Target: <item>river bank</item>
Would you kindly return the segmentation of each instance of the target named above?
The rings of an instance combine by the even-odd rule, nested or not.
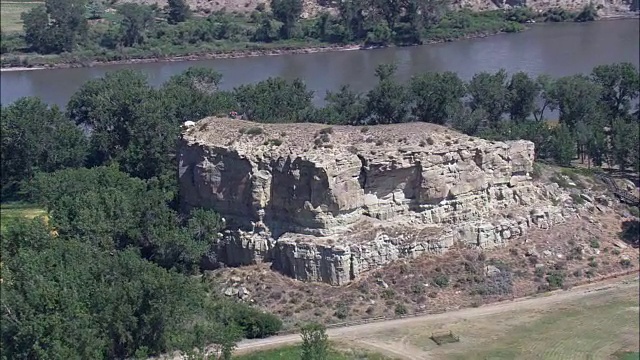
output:
[[[65,61],[48,63],[45,65],[23,66],[9,64],[0,68],[0,72],[32,71],[37,70],[81,68],[114,65],[123,65],[153,63],[164,62],[162,63],[223,59],[245,58],[253,57],[287,55],[296,54],[309,54],[327,52],[335,52],[361,50],[366,50],[399,47],[411,47],[450,42],[454,41],[484,38],[500,34],[509,33],[518,33],[509,31],[496,31],[492,32],[484,32],[469,34],[452,39],[426,40],[420,45],[416,45],[400,46],[391,44],[382,46],[369,46],[362,44],[336,45],[328,44],[325,46],[309,46],[302,43],[298,46],[286,45],[264,49],[248,49],[180,55],[172,56],[160,56],[133,58],[109,61]],[[528,28],[524,26],[523,30],[518,32],[526,31]],[[27,54],[24,58],[28,58]]]
[[[406,47],[392,44],[379,46],[368,46],[362,43],[354,43],[343,45],[324,43],[312,40],[297,40],[278,43],[215,43],[211,44],[214,48],[193,48],[173,49],[169,51],[151,49],[131,51],[127,49],[119,52],[107,52],[89,53],[81,51],[56,55],[22,54],[6,54],[1,57],[0,72],[79,68],[89,68],[98,66],[180,62],[204,60],[227,59],[268,56],[361,50],[380,48]],[[426,34],[421,45],[449,42],[459,40],[479,38],[505,33],[516,33],[528,30],[531,25],[512,21],[504,17],[500,25],[489,22],[484,22],[478,27],[463,29],[437,29],[433,34]],[[638,12],[604,14],[596,20],[616,20],[632,18],[638,18]],[[481,17],[485,15],[481,13],[476,14]],[[546,21],[545,17],[537,20]]]

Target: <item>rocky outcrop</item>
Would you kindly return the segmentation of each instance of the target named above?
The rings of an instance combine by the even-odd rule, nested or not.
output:
[[[489,0],[455,0],[451,3],[453,8],[468,8],[477,11],[481,11],[501,9],[521,6],[530,8],[536,11],[543,11],[555,8],[560,8],[572,11],[579,11],[589,4],[593,4],[597,9],[600,16],[611,16],[620,13],[627,13],[631,11],[637,11],[637,4],[632,0],[598,0],[594,1],[580,0]]]
[[[564,220],[560,209],[552,205],[549,199],[557,197],[558,187],[539,188],[530,181],[535,147],[528,141],[492,142],[460,134],[439,126],[423,123],[388,125],[370,127],[326,126],[315,124],[257,124],[238,120],[207,118],[184,132],[179,148],[181,205],[185,211],[195,207],[213,208],[224,216],[229,228],[213,250],[215,262],[235,266],[270,260],[274,268],[301,280],[321,281],[337,285],[346,284],[364,272],[401,258],[441,253],[455,245],[488,248],[505,245],[512,238],[524,235],[531,226],[545,228]]]

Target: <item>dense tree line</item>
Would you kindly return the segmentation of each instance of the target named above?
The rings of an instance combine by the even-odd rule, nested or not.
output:
[[[47,210],[50,219],[3,223],[1,259],[2,344],[0,352],[1,359],[90,359],[139,358],[174,350],[192,351],[213,343],[227,360],[238,339],[268,336],[278,331],[283,324],[277,317],[242,304],[230,302],[211,292],[211,286],[191,276],[200,273],[200,261],[217,239],[224,223],[214,211],[199,209],[185,215],[177,211],[175,146],[180,122],[200,118],[226,106],[228,94],[217,94],[216,87],[220,77],[217,73],[201,69],[191,69],[169,80],[161,89],[152,89],[141,74],[128,71],[118,72],[88,83],[70,100],[65,113],[34,98],[25,98],[1,109],[1,149],[2,197],[31,201]]]
[[[346,86],[326,94],[324,108],[312,105],[313,94],[302,81],[273,78],[229,91],[218,90],[222,75],[209,69],[193,68],[173,77],[159,88],[152,88],[142,74],[125,69],[85,83],[62,111],[35,98],[24,98],[1,108],[0,150],[2,198],[29,200],[48,210],[49,221],[16,222],[2,233],[2,357],[7,359],[36,358],[108,358],[139,357],[177,349],[190,350],[214,342],[227,357],[239,337],[265,337],[281,328],[280,320],[256,309],[222,300],[190,275],[199,273],[201,259],[217,239],[224,223],[214,211],[197,209],[186,215],[177,208],[177,173],[176,144],[182,122],[237,111],[242,117],[259,122],[313,122],[330,124],[368,125],[423,121],[453,127],[465,133],[498,140],[527,138],[536,144],[536,155],[564,165],[577,158],[596,166],[607,164],[639,170],[639,110],[640,73],[631,63],[598,66],[588,75],[575,75],[554,79],[544,75],[534,78],[524,73],[478,73],[466,82],[452,72],[420,74],[404,84],[395,80],[395,65],[380,65],[376,70],[377,86],[362,94]],[[557,122],[548,121],[549,111],[557,110]],[[320,340],[309,330],[306,342]]]
[[[595,9],[591,4],[578,14],[556,9],[539,14],[525,8],[474,13],[468,10],[450,11],[449,0],[350,0],[335,2],[336,15],[325,12],[312,19],[302,19],[303,0],[270,0],[268,11],[264,3],[259,6],[249,15],[233,14],[220,11],[203,16],[194,16],[184,0],[170,0],[165,8],[131,3],[117,5],[116,12],[100,23],[95,21],[106,16],[100,0],[46,0],[45,4],[23,14],[24,35],[2,35],[2,54],[31,51],[40,54],[64,54],[71,59],[104,60],[117,60],[135,57],[161,57],[191,53],[247,49],[246,44],[266,46],[277,41],[281,46],[360,43],[373,46],[392,44],[403,45],[421,44],[425,40],[447,40],[477,34],[520,31],[525,28],[520,24],[533,20],[564,21],[569,20],[586,21],[595,19]],[[19,57],[5,57],[4,62],[21,61]]]

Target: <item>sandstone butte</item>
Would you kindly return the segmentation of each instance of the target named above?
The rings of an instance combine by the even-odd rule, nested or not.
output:
[[[181,206],[184,212],[197,207],[215,209],[225,220],[227,227],[212,247],[205,262],[209,268],[271,262],[272,268],[296,279],[340,285],[347,284],[363,273],[398,259],[445,252],[454,245],[487,249],[505,245],[513,238],[525,235],[530,227],[547,228],[564,220],[570,210],[553,205],[558,199],[568,196],[555,184],[545,185],[532,182],[534,143],[527,141],[494,142],[464,135],[444,127],[426,123],[414,123],[361,127],[314,124],[261,124],[225,118],[206,118],[184,130],[179,145],[179,177]]]

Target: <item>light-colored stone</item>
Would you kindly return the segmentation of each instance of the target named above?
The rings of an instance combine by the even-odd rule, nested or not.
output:
[[[330,129],[320,124],[259,124],[238,120],[208,118],[201,121],[183,133],[179,148],[179,170],[181,205],[184,211],[201,207],[214,209],[226,218],[227,230],[211,247],[209,264],[236,266],[270,261],[273,268],[300,280],[325,282],[336,285],[348,284],[363,273],[399,259],[414,258],[423,254],[442,254],[455,244],[485,249],[504,246],[512,239],[526,234],[531,226],[546,229],[565,220],[560,209],[551,200],[563,195],[557,186],[538,186],[531,181],[534,149],[530,141],[493,142],[467,136],[433,124],[419,123],[373,126],[366,133],[357,127],[335,126]]]
[[[583,193],[581,193],[580,196],[581,198],[590,203],[594,203],[595,202],[594,198],[587,194]]]
[[[239,291],[238,288],[233,287],[229,287],[224,290],[224,295],[227,296],[237,296]]]
[[[488,276],[492,276],[500,273],[501,272],[500,269],[493,265],[487,265],[485,268],[485,274]]]

